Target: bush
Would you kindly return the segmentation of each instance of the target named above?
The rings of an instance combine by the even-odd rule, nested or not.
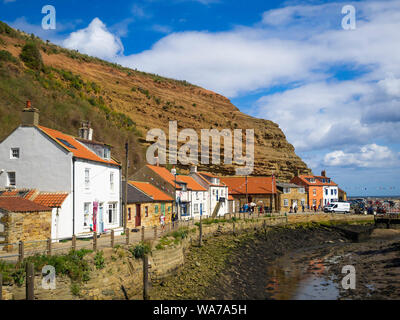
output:
[[[71,293],[75,296],[79,296],[80,294],[81,287],[80,286],[78,283],[72,283],[71,286]]]
[[[105,266],[105,260],[103,256],[103,251],[98,251],[95,256],[94,261],[97,270],[98,269],[103,269]]]
[[[143,258],[145,254],[146,254],[150,253],[151,249],[149,245],[141,242],[142,243],[140,243],[134,247],[129,249],[129,250],[136,259]]]
[[[0,53],[0,61],[7,61],[15,63],[18,63],[18,60],[9,52],[5,50],[1,50]]]
[[[23,61],[28,68],[39,71],[43,69],[43,61],[38,47],[35,42],[28,42],[22,49],[22,51],[20,55],[21,60]]]
[[[71,250],[67,255],[56,255],[52,256],[42,255],[36,255],[25,259],[25,263],[34,263],[36,271],[41,271],[45,265],[51,265],[56,269],[56,273],[66,275],[70,277],[74,281],[80,282],[89,280],[90,267],[87,261],[83,259],[85,255],[93,251],[84,249],[76,251]]]

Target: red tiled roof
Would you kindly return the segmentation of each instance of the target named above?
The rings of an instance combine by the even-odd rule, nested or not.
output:
[[[228,196],[228,200],[233,201],[234,199],[232,195],[230,193]]]
[[[115,165],[120,165],[116,161],[112,160],[105,160],[100,157],[77,140],[78,138],[68,135],[56,130],[47,128],[42,126],[36,126],[38,128],[57,143],[67,150],[73,153],[73,155],[77,158]],[[66,141],[70,146],[63,143],[58,139]]]
[[[173,174],[164,167],[149,165],[146,166],[157,174],[164,180],[171,184],[173,187],[175,184],[175,178]],[[181,189],[181,188],[177,183],[176,187],[177,189]],[[178,183],[178,180],[177,181]]]
[[[276,193],[276,181],[271,179],[273,177],[247,177],[247,194],[269,194]],[[240,194],[246,194],[246,177],[221,177],[220,179],[228,186],[229,190],[229,194],[237,195]]]
[[[60,208],[68,196],[68,193],[40,193],[33,201],[38,204],[52,208]]]
[[[301,181],[310,186],[337,186],[337,184],[332,181],[329,177],[318,176],[306,175],[302,175],[298,177]],[[324,183],[318,179],[330,179],[330,183],[326,182]],[[308,178],[313,178],[315,179],[315,183],[310,182],[306,180]]]
[[[194,191],[208,191],[198,183],[192,177],[188,176],[178,175],[177,178],[180,181],[187,183],[188,190],[189,189],[190,189]]]
[[[173,201],[173,199],[169,196],[151,184],[147,182],[146,182],[129,181],[129,185],[130,184],[138,189],[150,197],[157,201]]]
[[[9,212],[34,212],[51,211],[51,208],[41,205],[29,200],[19,197],[0,197],[0,209],[3,209]]]

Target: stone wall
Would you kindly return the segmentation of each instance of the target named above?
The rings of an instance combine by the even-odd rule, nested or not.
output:
[[[4,231],[5,243],[13,244],[22,241],[27,242],[31,241],[46,240],[50,238],[51,236],[52,211],[44,211],[42,212],[28,212],[26,213],[10,212],[5,213],[1,219],[1,221],[4,226]],[[32,243],[26,243],[25,247],[29,248],[35,245]]]
[[[141,203],[140,206],[141,222],[141,226],[147,227],[160,226],[161,202],[156,202],[152,203]],[[131,220],[128,221],[128,228],[132,229],[137,228],[135,218],[136,220],[136,204],[129,204],[127,208],[131,210]],[[164,202],[165,206],[165,223],[170,223],[172,215],[172,202]],[[146,218],[146,210],[145,212],[147,206],[148,210],[148,215]],[[156,205],[158,207],[158,211],[156,214]]]

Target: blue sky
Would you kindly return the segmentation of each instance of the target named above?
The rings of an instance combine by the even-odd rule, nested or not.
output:
[[[225,95],[243,112],[277,122],[298,153],[317,174],[323,169],[351,195],[400,195],[400,159],[400,36],[400,1],[298,1],[156,0],[128,1],[51,1],[3,0],[0,9],[0,19],[14,27],[50,40],[58,44],[133,68],[187,81]],[[42,7],[49,3],[56,8],[57,30],[42,30]],[[342,7],[351,4],[356,10],[356,29],[347,31],[342,28]]]

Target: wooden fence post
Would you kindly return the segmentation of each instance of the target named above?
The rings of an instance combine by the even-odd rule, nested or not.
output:
[[[235,226],[235,222],[233,220],[233,235],[236,236]]]
[[[111,230],[111,248],[114,248],[115,240],[115,231],[113,230]]]
[[[157,237],[157,226],[154,226],[154,238],[156,241]]]
[[[202,245],[202,238],[203,234],[202,225],[202,215],[200,215],[199,231],[199,247],[203,246]]]
[[[26,300],[34,300],[34,267],[33,263],[28,263],[26,266]]]
[[[145,238],[145,228],[146,227],[142,226],[141,233],[141,241],[144,242]]]
[[[93,235],[93,251],[97,251],[97,232],[94,232]]]
[[[129,245],[130,241],[130,231],[127,227],[125,233],[126,231],[126,245]]]
[[[75,251],[76,251],[76,235],[73,235],[72,240],[72,250]]]
[[[52,255],[52,240],[50,237],[47,241],[47,255],[50,256]]]
[[[0,302],[2,299],[2,285],[3,277],[2,273],[0,273]]]
[[[18,261],[21,262],[24,260],[24,243],[25,242],[21,241],[19,243],[19,257]]]
[[[146,253],[143,257],[143,300],[147,300],[149,299],[148,292],[148,256]]]

